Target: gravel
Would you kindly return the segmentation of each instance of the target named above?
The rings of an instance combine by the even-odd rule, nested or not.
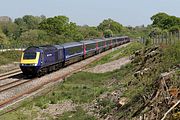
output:
[[[0,68],[0,73],[5,73],[13,69],[15,69],[19,67],[19,63],[16,62],[16,63],[9,64],[5,65],[1,65]]]
[[[131,62],[131,60],[129,60],[129,57],[124,57],[122,58],[121,58],[117,60],[107,63],[100,65],[94,66],[96,67],[86,69],[85,71],[95,73],[103,73],[112,71],[118,69],[122,68],[120,67],[126,64]]]

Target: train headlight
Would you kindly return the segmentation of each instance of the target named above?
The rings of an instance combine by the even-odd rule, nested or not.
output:
[[[37,64],[19,64],[22,66],[37,66]]]
[[[37,64],[33,64],[33,66],[37,66]]]

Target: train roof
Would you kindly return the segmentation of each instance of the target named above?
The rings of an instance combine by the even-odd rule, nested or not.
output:
[[[111,37],[109,38],[105,38],[105,40],[111,40],[115,38]]]
[[[69,43],[65,43],[60,46],[63,46],[65,48],[69,47],[78,46],[82,46],[84,44],[80,42],[71,42]]]
[[[97,41],[91,40],[82,40],[84,41],[79,41],[85,44],[97,43],[95,42]]]
[[[37,51],[44,50],[42,51],[46,50],[55,49],[58,49],[56,48],[52,45],[45,45],[43,46],[31,46],[25,49],[24,52],[31,51]]]
[[[60,45],[54,45],[54,47],[56,47],[58,49],[62,49],[64,48]]]
[[[122,36],[120,37],[115,37],[118,38],[128,38],[128,36]]]
[[[94,39],[93,41],[99,42],[104,41],[104,39]]]

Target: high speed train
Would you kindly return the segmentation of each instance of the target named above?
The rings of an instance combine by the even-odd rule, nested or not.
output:
[[[20,63],[20,67],[24,75],[29,76],[41,76],[47,73],[58,70],[59,69],[70,64],[77,62],[86,58],[91,57],[95,55],[105,51],[112,48],[119,46],[128,42],[130,42],[130,38],[127,36],[124,36],[120,37],[114,37],[102,39],[86,40],[85,40],[78,42],[74,42],[66,43],[59,45],[55,45],[35,46],[31,46],[26,49],[23,51]]]

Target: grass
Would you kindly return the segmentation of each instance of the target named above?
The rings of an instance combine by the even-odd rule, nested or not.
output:
[[[22,118],[27,118],[31,117],[32,119],[36,118],[39,111],[39,109],[46,109],[50,103],[51,104],[61,103],[64,101],[69,100],[73,101],[73,103],[80,105],[85,103],[89,103],[95,99],[100,95],[106,92],[110,91],[114,88],[107,88],[107,83],[113,79],[111,78],[120,80],[125,74],[129,73],[130,70],[132,66],[128,65],[127,67],[123,67],[121,70],[117,70],[113,72],[104,73],[102,74],[98,74],[83,72],[79,72],[67,78],[63,84],[56,85],[58,86],[54,88],[53,92],[51,92],[46,95],[35,98],[32,102],[26,102],[22,103],[22,107],[21,107],[17,110],[13,112],[8,113],[0,117],[0,119],[8,119],[10,115],[13,119],[18,119],[20,115]],[[81,109],[77,109],[76,112],[67,112],[65,113],[61,116],[59,116],[59,119],[72,119],[77,120],[84,119],[94,119],[93,117],[86,114],[84,113],[86,112]],[[33,110],[36,111],[37,109],[37,113],[32,116],[28,116],[32,114],[30,114]],[[104,111],[100,111],[103,113],[111,109],[107,106]],[[69,116],[74,116],[71,118],[67,117]],[[20,113],[24,115],[17,114],[15,113]],[[106,100],[105,103],[107,103]],[[22,111],[24,112],[19,112]],[[28,114],[23,114],[26,113]]]
[[[73,102],[78,104],[90,102],[91,101],[104,92],[106,89],[107,88],[103,87],[107,77],[108,77],[108,74],[104,75],[100,74],[95,74],[83,72],[78,72],[80,73],[73,74],[71,77],[67,78],[63,84],[61,84],[50,93],[46,96],[41,97],[37,99],[35,105],[40,107],[44,109],[44,105],[50,103],[50,104],[54,104],[63,101],[68,100],[72,100]]]
[[[0,52],[0,65],[2,65],[10,63],[17,61],[20,61],[21,52],[19,51],[7,51],[5,52]]]

